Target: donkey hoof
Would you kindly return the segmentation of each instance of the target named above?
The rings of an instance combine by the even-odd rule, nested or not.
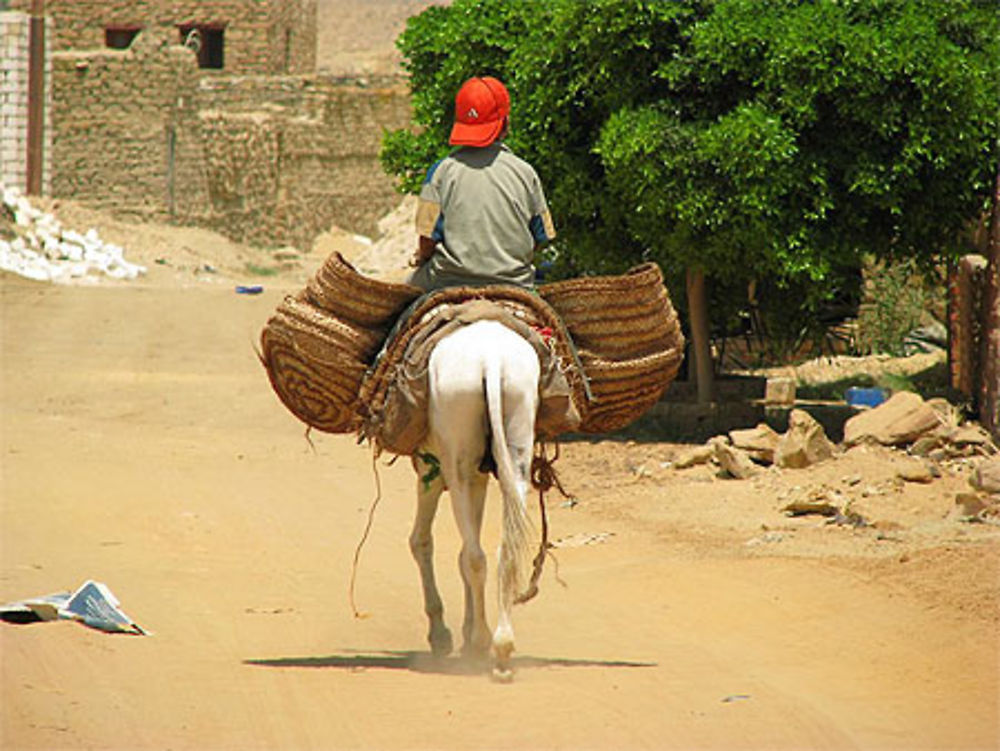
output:
[[[451,654],[453,650],[453,639],[450,631],[445,627],[441,632],[434,632],[429,635],[428,640],[432,653],[436,657],[445,657]]]
[[[513,682],[514,674],[513,670],[507,667],[494,666],[491,675],[492,680],[497,683],[508,684]]]
[[[513,679],[513,670],[511,666],[511,657],[514,650],[514,646],[512,642],[504,640],[493,645],[493,668],[492,672],[493,680],[500,683],[510,683]]]

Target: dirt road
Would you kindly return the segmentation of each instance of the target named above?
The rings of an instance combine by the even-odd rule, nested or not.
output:
[[[652,749],[990,749],[998,747],[997,527],[963,524],[947,517],[961,474],[884,494],[881,529],[852,529],[781,517],[778,499],[785,488],[860,473],[877,485],[893,457],[852,452],[826,467],[744,481],[721,481],[704,468],[680,472],[663,467],[676,446],[607,442],[566,444],[560,466],[580,502],[573,509],[554,501],[550,518],[563,588],[549,566],[538,599],[517,611],[517,675],[513,685],[497,685],[455,658],[436,663],[427,653],[417,574],[407,547],[415,483],[405,462],[379,467],[383,497],[359,572],[357,601],[369,617],[354,619],[346,597],[351,558],[375,492],[370,454],[348,437],[313,434],[314,450],[271,392],[253,349],[258,331],[283,294],[276,281],[260,297],[237,295],[229,283],[157,284],[71,288],[37,284],[0,276],[0,462],[0,602],[72,588],[90,577],[107,583],[149,637],[109,636],[69,622],[0,627],[2,749],[21,749],[647,748]],[[451,626],[457,631],[460,601],[455,527],[445,509],[436,528],[439,577]]]

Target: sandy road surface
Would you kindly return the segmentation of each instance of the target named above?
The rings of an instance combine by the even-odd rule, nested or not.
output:
[[[607,442],[564,446],[564,478],[581,496],[577,508],[552,507],[553,537],[595,542],[558,549],[562,588],[548,569],[539,598],[517,612],[517,678],[503,687],[455,659],[435,663],[426,652],[417,574],[407,548],[413,481],[405,462],[380,469],[384,498],[360,570],[358,598],[370,618],[353,619],[346,596],[350,560],[374,492],[369,453],[348,437],[314,435],[315,452],[271,393],[251,345],[282,292],[246,298],[223,284],[65,288],[0,277],[0,493],[0,602],[74,587],[88,577],[106,582],[150,637],[108,636],[68,622],[0,627],[0,748],[13,749],[649,748],[654,749],[988,749],[998,745],[997,540],[994,530],[939,520],[960,480],[898,501],[912,523],[897,525],[895,536],[819,527],[813,519],[749,546],[763,522],[780,524],[771,480],[725,484],[695,470],[636,479],[625,467],[670,453],[671,447]],[[457,631],[459,596],[454,525],[445,510],[438,522],[438,570],[450,623]],[[854,472],[847,457],[835,473]]]

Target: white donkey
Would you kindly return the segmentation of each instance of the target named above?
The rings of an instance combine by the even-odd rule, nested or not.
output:
[[[420,570],[429,629],[428,640],[435,655],[447,655],[453,650],[452,636],[443,620],[443,607],[434,576],[432,526],[441,493],[447,487],[462,540],[459,564],[465,587],[465,610],[463,626],[463,654],[484,657],[492,644],[494,678],[505,682],[512,678],[511,657],[515,644],[510,612],[519,594],[528,540],[529,524],[526,508],[534,441],[540,367],[537,353],[522,337],[496,321],[480,321],[459,329],[437,344],[429,360],[429,432],[423,450],[439,460],[440,473],[429,460],[414,458],[414,465],[418,475],[418,507],[409,545]],[[487,564],[480,540],[488,475],[480,470],[489,449],[495,463],[503,498],[502,535],[497,561],[498,601],[498,624],[491,637],[486,620],[484,597]]]

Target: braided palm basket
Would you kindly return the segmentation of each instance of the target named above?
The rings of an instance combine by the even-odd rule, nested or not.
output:
[[[585,372],[589,378],[593,399],[584,418],[581,431],[592,433],[613,431],[624,427],[639,417],[657,402],[676,375],[682,360],[683,346],[676,346],[642,357],[616,361],[595,356],[585,350],[580,352]]]
[[[299,295],[286,298],[266,325],[261,335],[262,359],[275,392],[292,413],[312,427],[329,432],[356,432],[378,416],[397,367],[422,318],[437,305],[482,297],[514,308],[525,323],[553,330],[556,353],[567,366],[566,375],[583,422],[580,430],[592,433],[614,431],[630,423],[655,403],[676,375],[685,344],[659,268],[654,264],[640,265],[622,276],[586,277],[541,286],[536,293],[504,284],[482,288],[447,288],[427,297],[411,314],[384,355],[374,363],[386,335],[401,311],[422,293],[417,287],[379,281],[359,274],[339,253],[330,256]],[[577,347],[583,374],[575,366],[570,337]]]
[[[578,347],[580,358],[593,398],[583,416],[581,432],[595,433],[614,431],[631,423],[656,403],[676,376],[683,356],[684,342],[679,320],[663,282],[662,274],[657,264],[645,263],[619,276],[583,277],[541,286],[538,292],[559,314]]]
[[[286,298],[267,323],[261,335],[262,359],[274,391],[294,415],[316,429],[336,433],[356,431],[362,424],[359,412],[358,394],[363,378],[400,311],[423,292],[409,285],[384,282],[361,275],[338,253],[333,253],[297,295]]]
[[[362,275],[336,251],[329,256],[323,265],[308,282],[305,291],[305,299],[348,324],[358,327],[388,329],[405,307],[423,293],[421,289],[407,284],[388,283]]]

